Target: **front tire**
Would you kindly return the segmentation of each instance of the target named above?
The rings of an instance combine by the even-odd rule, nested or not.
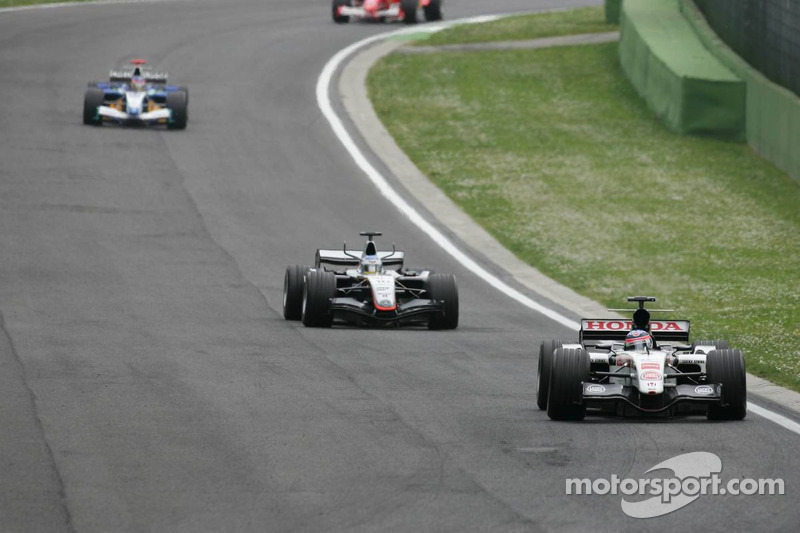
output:
[[[188,108],[189,100],[189,91],[187,86],[178,86],[178,91],[182,92],[185,94],[186,104]]]
[[[401,0],[401,9],[404,15],[403,20],[404,24],[415,24],[417,21],[417,16],[418,0]]]
[[[538,364],[537,383],[537,404],[540,410],[546,410],[548,399],[550,378],[554,351],[559,348],[566,342],[560,339],[552,340],[544,340],[540,345]]]
[[[306,275],[306,281],[304,285],[303,301],[302,305],[301,316],[303,324],[307,327],[331,327],[333,322],[333,316],[330,311],[330,299],[336,296],[336,278],[332,273],[323,271],[309,271]]]
[[[351,17],[347,16],[339,15],[339,8],[344,7],[348,7],[352,6],[352,0],[332,0],[332,18],[335,23],[340,24],[349,22],[350,18]]]
[[[718,383],[722,385],[722,405],[709,405],[707,417],[710,420],[740,420],[745,418],[747,410],[746,387],[746,371],[743,353],[737,349],[720,349],[709,352],[706,357],[706,374],[708,383]]]
[[[555,350],[551,370],[547,408],[547,414],[553,420],[581,420],[585,417],[586,407],[582,402],[582,383],[589,379],[590,371],[590,359],[587,351],[581,348],[562,348]]]
[[[172,111],[172,118],[167,124],[168,129],[186,129],[188,118],[188,98],[187,94],[181,91],[166,93],[166,107]]]
[[[435,314],[430,318],[428,325],[429,329],[435,330],[446,329],[453,329],[457,328],[459,320],[459,308],[458,291],[455,278],[452,274],[431,274],[428,279],[427,286],[428,295],[431,300],[443,301],[443,315]]]
[[[102,117],[98,116],[97,108],[103,105],[104,101],[104,91],[95,87],[90,87],[85,91],[83,114],[83,123],[86,125],[102,126]]]
[[[427,6],[424,6],[424,13],[426,21],[438,21],[442,19],[441,0],[431,0]]]
[[[284,282],[283,303],[283,315],[286,320],[300,320],[302,316],[303,292],[305,281],[305,274],[309,268],[297,265],[287,266]]]

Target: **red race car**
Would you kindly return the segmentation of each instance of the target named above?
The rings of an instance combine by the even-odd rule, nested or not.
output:
[[[347,23],[352,18],[376,21],[402,21],[409,25],[417,22],[417,12],[421,7],[426,21],[436,21],[442,19],[442,0],[332,0],[332,16],[335,23]]]

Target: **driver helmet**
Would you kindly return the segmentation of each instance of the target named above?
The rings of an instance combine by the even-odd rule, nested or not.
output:
[[[144,91],[146,86],[146,79],[142,76],[133,76],[131,79],[131,90],[139,92]]]
[[[382,264],[378,256],[376,255],[365,255],[361,263],[361,269],[364,274],[376,274],[381,272]]]
[[[653,343],[651,335],[646,330],[632,330],[627,335],[625,339],[625,350],[642,350],[646,349],[648,350],[652,349]]]

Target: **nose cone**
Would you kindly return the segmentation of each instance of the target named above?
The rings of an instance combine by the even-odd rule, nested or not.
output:
[[[133,116],[137,116],[142,113],[144,102],[144,93],[140,92],[128,92],[126,96],[126,110],[129,115]]]
[[[364,10],[369,13],[373,14],[377,12],[379,5],[379,1],[377,0],[365,0],[363,6]]]
[[[637,365],[638,369],[639,386],[640,392],[647,394],[662,394],[664,391],[664,362],[663,358],[659,359],[652,358],[640,359]]]

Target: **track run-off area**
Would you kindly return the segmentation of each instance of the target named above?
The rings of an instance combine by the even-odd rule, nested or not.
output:
[[[396,28],[378,24],[333,25],[326,2],[180,0],[159,2],[115,3],[0,12],[0,282],[2,407],[0,526],[1,531],[581,531],[646,531],[669,528],[793,530],[800,517],[795,501],[800,468],[794,453],[797,434],[762,417],[755,408],[743,422],[713,423],[702,417],[649,421],[590,417],[582,423],[553,423],[535,405],[536,356],[541,339],[573,336],[578,317],[567,305],[540,297],[451,231],[402,187],[379,156],[369,151],[326,82],[327,106],[317,106],[323,71],[336,80],[335,52]],[[281,318],[283,273],[287,264],[311,264],[315,249],[359,244],[362,230],[384,231],[384,241],[406,251],[409,266],[431,267],[458,276],[462,321],[455,331],[337,328],[318,331]],[[656,464],[693,451],[718,455],[724,479],[783,478],[786,495],[705,495],[663,518],[635,519],[621,511],[621,495],[567,495],[566,479],[641,478]],[[143,57],[193,93],[185,132],[83,126],[80,112],[85,82],[104,77],[110,68],[133,57]],[[588,4],[593,2],[466,1],[446,3],[446,19]],[[387,185],[381,191],[341,141],[329,117],[337,117],[353,148]],[[425,228],[386,200],[392,194],[417,213]],[[797,421],[774,404],[758,406]]]

